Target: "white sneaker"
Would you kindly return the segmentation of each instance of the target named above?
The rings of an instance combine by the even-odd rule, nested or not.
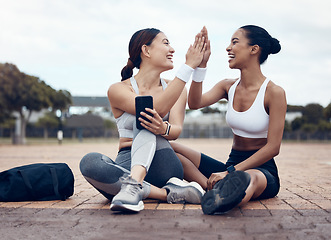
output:
[[[168,190],[167,201],[169,203],[183,203],[200,204],[201,202],[202,196],[203,196],[205,192],[201,186],[196,182],[186,182],[175,177],[171,177],[163,188],[167,190]]]

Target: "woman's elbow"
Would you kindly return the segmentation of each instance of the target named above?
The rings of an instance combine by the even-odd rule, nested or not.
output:
[[[200,104],[190,102],[189,100],[188,103],[189,109],[194,110],[196,110],[200,108],[199,105]]]
[[[178,127],[178,125],[175,130],[174,128],[174,130],[169,137],[168,140],[174,140],[178,139],[182,131],[182,127]]]
[[[274,157],[278,155],[279,155],[280,151],[280,145],[274,145],[276,146],[272,146],[270,149],[270,152],[272,155]]]
[[[274,157],[278,155],[279,155],[280,151],[279,147],[278,149],[274,150],[273,154],[274,156]]]

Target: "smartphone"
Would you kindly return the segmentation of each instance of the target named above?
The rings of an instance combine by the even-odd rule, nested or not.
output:
[[[137,96],[135,99],[136,117],[136,125],[137,129],[144,129],[144,127],[142,126],[140,121],[138,120],[139,118],[140,117],[148,121],[150,121],[139,113],[141,112],[145,112],[150,115],[153,116],[153,114],[149,112],[148,112],[144,109],[147,108],[153,109],[153,97],[151,96]]]

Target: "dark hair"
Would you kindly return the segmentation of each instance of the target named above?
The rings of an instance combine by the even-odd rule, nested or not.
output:
[[[243,26],[239,29],[243,29],[245,32],[246,37],[249,39],[249,45],[253,46],[254,45],[258,45],[261,49],[260,57],[259,58],[260,64],[264,63],[267,59],[269,54],[274,54],[278,53],[281,49],[281,47],[279,41],[275,38],[271,37],[271,35],[264,29],[260,27],[253,25],[245,25],[247,26]]]
[[[153,28],[148,28],[140,30],[133,34],[129,43],[129,58],[126,66],[122,69],[121,74],[122,78],[121,81],[122,81],[129,78],[133,75],[133,70],[136,66],[139,70],[142,59],[141,58],[141,49],[143,45],[147,45],[148,46],[152,43],[154,39],[161,31],[157,29]]]

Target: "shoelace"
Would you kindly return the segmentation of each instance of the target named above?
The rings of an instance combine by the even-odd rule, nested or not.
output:
[[[137,194],[142,188],[142,185],[139,183],[138,182],[134,182],[131,178],[129,179],[125,178],[124,180],[122,177],[121,181],[122,180],[123,187],[125,187],[127,192],[133,196]]]
[[[127,192],[131,194],[133,196],[137,194],[141,188],[141,185],[139,184],[135,184],[129,183],[126,185],[127,191]]]

